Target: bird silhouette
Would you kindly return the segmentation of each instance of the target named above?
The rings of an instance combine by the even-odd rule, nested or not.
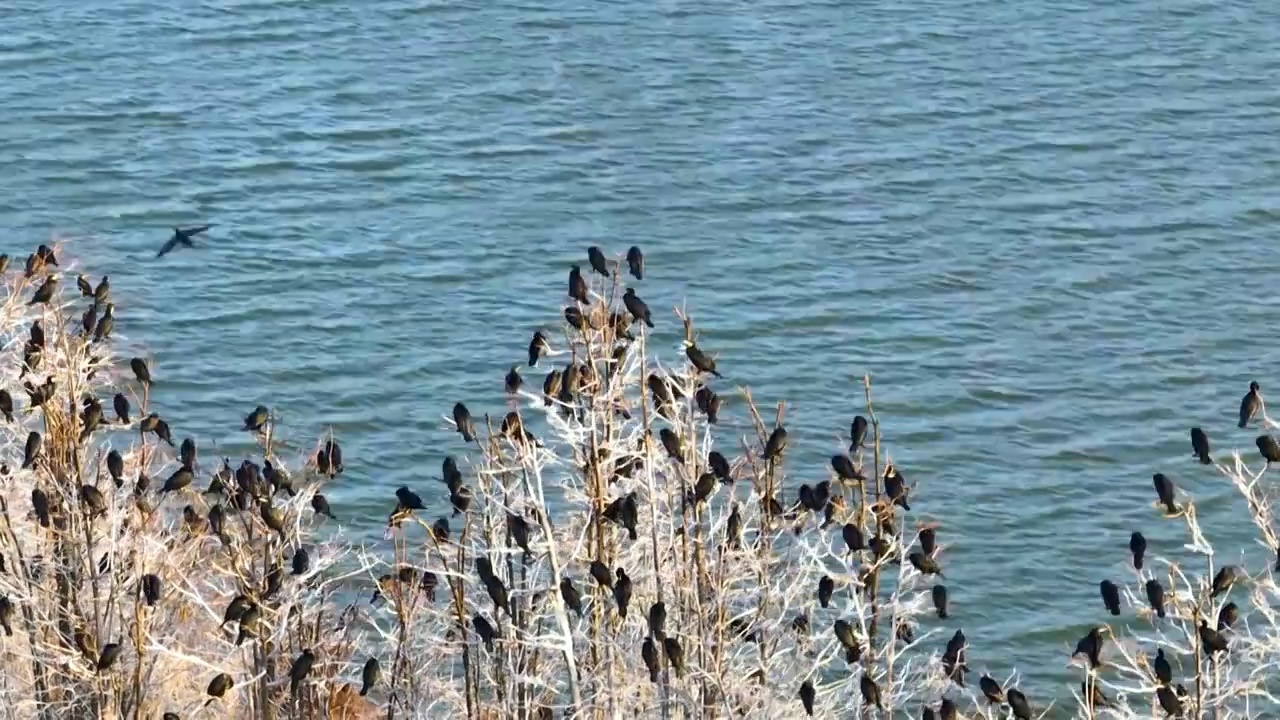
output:
[[[192,240],[194,236],[204,232],[210,228],[210,224],[201,226],[187,228],[175,227],[173,236],[161,247],[156,256],[157,260],[172,251],[180,245],[189,248],[194,248],[195,246]]]

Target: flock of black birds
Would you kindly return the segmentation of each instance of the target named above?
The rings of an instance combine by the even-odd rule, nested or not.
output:
[[[147,412],[153,379],[150,365],[141,357],[133,357],[128,364],[142,393],[143,416],[135,418],[129,397],[122,390],[113,396],[114,421],[107,416],[99,398],[87,390],[78,401],[72,397],[67,418],[56,417],[52,402],[60,388],[55,376],[62,368],[46,367],[46,323],[62,321],[59,310],[49,309],[32,323],[23,351],[19,377],[28,396],[26,416],[44,410],[44,431],[55,435],[69,424],[78,430],[66,436],[66,447],[57,447],[38,430],[30,430],[24,443],[22,469],[32,471],[31,507],[38,524],[55,542],[69,526],[71,508],[61,505],[59,486],[80,473],[80,456],[97,451],[85,445],[96,431],[137,428],[144,442],[148,433],[177,450],[178,466],[155,494],[144,468],[137,470],[132,489],[133,504],[145,518],[155,513],[166,494],[188,492],[197,475],[197,444],[189,437],[176,446],[168,422],[155,412]],[[224,547],[233,548],[232,519],[239,519],[247,529],[257,515],[265,527],[282,539],[277,546],[266,545],[277,555],[284,549],[285,517],[273,500],[281,491],[292,497],[298,492],[287,471],[268,457],[260,465],[246,458],[235,470],[227,457],[202,493],[210,509],[203,515],[194,503],[183,506],[181,531],[218,537]],[[258,577],[246,578],[224,612],[222,627],[236,623],[236,646],[262,637],[261,624],[267,616],[275,617],[274,603],[285,581],[280,566],[274,562]],[[79,320],[79,331],[67,327],[64,338],[80,344],[89,359],[91,380],[108,353],[101,344],[111,337],[115,319],[107,276],[94,286],[81,274],[77,279],[78,291],[90,304]],[[25,279],[37,287],[26,305],[51,306],[58,297],[58,261],[54,249],[42,243],[26,260]],[[68,642],[85,657],[96,676],[112,671],[125,649],[123,642],[106,642],[97,650],[99,639],[81,627]],[[94,480],[88,481],[74,493],[81,501],[88,524],[107,514],[112,502]],[[340,444],[331,436],[314,455],[315,472],[332,479],[344,471]],[[289,691],[295,697],[318,660],[313,650],[307,647],[291,662]],[[160,576],[146,572],[137,579],[137,593],[146,607],[155,607],[166,593]],[[245,416],[242,428],[263,442],[272,422],[270,409],[260,405]],[[103,459],[106,471],[117,491],[125,486],[125,458],[112,448]],[[236,684],[231,674],[217,673],[207,685],[208,703],[223,698]],[[8,594],[0,596],[0,623],[8,636],[13,635],[18,606]],[[363,665],[361,695],[367,695],[379,681],[380,665],[374,656]],[[191,238],[209,226],[179,230],[158,254],[163,255],[178,246],[191,246]],[[15,400],[7,388],[0,388],[0,410],[6,422],[16,422]],[[299,545],[291,558],[293,575],[305,575],[311,567],[307,550]],[[309,503],[316,516],[334,517],[325,496],[316,492]],[[113,559],[108,551],[97,564],[99,574],[112,571]],[[9,256],[0,254],[0,275],[8,268]],[[0,464],[0,476],[13,476],[9,467]],[[178,720],[177,712],[165,712],[164,720]],[[48,373],[40,383],[35,381],[46,368]],[[4,568],[4,555],[0,553],[0,571]]]

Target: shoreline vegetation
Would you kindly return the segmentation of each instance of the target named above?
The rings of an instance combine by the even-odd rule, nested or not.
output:
[[[417,487],[387,488],[387,527],[383,542],[361,547],[344,540],[324,492],[359,472],[360,458],[341,456],[341,435],[324,430],[305,451],[287,449],[268,405],[228,419],[258,444],[252,456],[218,457],[166,420],[164,378],[145,357],[127,357],[112,341],[117,317],[108,280],[80,277],[58,247],[43,246],[4,272],[0,495],[0,621],[4,631],[0,718],[653,718],[1037,718],[1268,718],[1280,704],[1272,694],[1280,660],[1279,594],[1270,561],[1279,547],[1265,470],[1251,470],[1238,452],[1215,461],[1205,434],[1192,433],[1196,454],[1243,494],[1269,561],[1258,567],[1217,565],[1190,498],[1159,473],[1151,522],[1184,523],[1188,542],[1176,560],[1149,555],[1140,531],[1132,536],[1130,577],[1102,577],[1088,595],[1100,625],[1062,653],[1079,671],[1076,687],[1023,687],[1016,672],[963,634],[963,611],[949,608],[946,526],[913,494],[918,482],[883,443],[869,376],[845,399],[850,425],[827,468],[790,468],[785,403],[763,408],[685,310],[647,305],[640,249],[612,258],[593,246],[586,267],[573,266],[555,329],[533,332],[528,354],[505,374],[506,407],[469,407],[466,398],[437,399],[455,437],[440,465],[448,503],[424,503]],[[651,344],[653,327],[685,336],[678,352]],[[1259,395],[1240,422],[1272,428]],[[1280,446],[1259,438],[1258,452],[1280,462]]]

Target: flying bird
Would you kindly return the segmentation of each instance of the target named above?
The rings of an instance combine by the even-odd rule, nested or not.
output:
[[[173,236],[161,247],[155,258],[160,258],[172,251],[180,245],[190,248],[194,247],[192,240],[194,236],[207,230],[212,226],[208,225],[204,225],[185,229],[179,227],[175,227]]]

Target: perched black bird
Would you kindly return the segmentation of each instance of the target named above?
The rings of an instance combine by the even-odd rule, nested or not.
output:
[[[1201,644],[1209,653],[1211,656],[1215,653],[1224,653],[1228,651],[1228,643],[1223,635],[1209,626],[1206,619],[1201,618],[1198,631]]]
[[[493,641],[499,637],[497,631],[489,621],[479,613],[473,615],[473,625],[477,634],[484,643],[487,649],[492,652],[494,648]]]
[[[684,664],[684,652],[682,647],[676,638],[672,637],[666,637],[663,641],[663,648],[669,664],[678,677],[683,676]]]
[[[473,497],[471,489],[464,485],[450,492],[450,501],[453,507],[453,515],[456,516],[468,512]]]
[[[183,229],[179,227],[175,227],[173,236],[160,248],[156,256],[157,259],[167,254],[180,245],[190,248],[194,248],[194,244],[192,238],[196,235],[208,230],[211,226],[206,225]]]
[[[1120,606],[1119,588],[1112,581],[1103,579],[1100,583],[1100,589],[1103,601],[1106,608],[1111,615],[1116,616],[1121,615]]]
[[[880,710],[883,710],[879,686],[872,680],[868,674],[864,671],[860,679],[860,689],[864,707],[873,706]]]
[[[523,380],[518,371],[518,366],[513,365],[505,377],[504,382],[505,391],[509,394],[516,394],[523,384]]]
[[[1006,700],[1016,720],[1032,720],[1032,713],[1028,702],[1024,694],[1020,691],[1016,689],[1010,689],[1006,694]]]
[[[151,373],[145,361],[139,357],[135,357],[130,360],[130,365],[137,381],[145,386],[151,385],[152,381]]]
[[[771,461],[780,456],[786,449],[788,438],[786,429],[782,426],[778,426],[772,432],[767,440],[763,450],[762,458],[766,461]]]
[[[1131,534],[1129,544],[1129,548],[1133,557],[1133,562],[1135,569],[1140,570],[1143,568],[1143,561],[1147,546],[1146,540],[1142,533],[1136,531]]]
[[[910,506],[907,500],[908,490],[905,486],[904,478],[894,465],[888,464],[882,480],[886,496],[890,498],[894,505],[900,506],[905,510],[910,511]]]
[[[539,358],[547,353],[549,349],[548,341],[541,331],[535,331],[528,347],[528,367],[535,367]]]
[[[123,649],[121,645],[117,643],[109,643],[103,647],[97,662],[97,671],[100,673],[108,670],[115,664]]]
[[[708,387],[702,386],[695,391],[694,399],[699,411],[706,415],[709,423],[714,425],[718,423],[718,415],[721,405],[721,401],[718,395]]]
[[[847,455],[841,454],[832,455],[831,462],[831,466],[840,480],[857,480],[860,476],[856,470],[851,460]]]
[[[568,297],[572,298],[585,305],[589,303],[588,289],[587,284],[581,273],[580,265],[574,264],[570,268],[568,290]]]
[[[99,283],[94,289],[92,295],[95,300],[94,305],[105,302],[109,295],[110,289],[110,285],[108,276],[104,275]]]
[[[142,577],[141,587],[145,601],[148,606],[154,606],[159,600],[161,593],[162,585],[161,580],[156,574],[147,574]]]
[[[530,552],[529,541],[530,543],[530,528],[526,519],[520,515],[508,513],[507,518],[507,527],[511,537],[512,541],[526,553]]]
[[[491,574],[484,578],[484,584],[489,595],[494,604],[496,617],[498,610],[506,611],[510,617],[511,613],[508,590],[502,580],[495,575]]]
[[[603,563],[598,560],[593,560],[590,566],[590,574],[601,586],[612,589],[613,583],[613,576],[608,567]]]
[[[543,385],[543,393],[544,407],[550,407],[560,394],[562,377],[560,371],[556,369],[552,369],[545,377]]]
[[[239,631],[237,636],[236,645],[239,646],[248,638],[257,636],[258,625],[260,618],[261,612],[258,606],[250,603],[242,612],[238,618],[239,626]]]
[[[244,417],[243,430],[247,431],[256,432],[261,431],[268,421],[270,412],[266,406],[260,405]]]
[[[291,561],[292,575],[303,575],[307,573],[310,568],[310,561],[309,554],[304,547],[299,547],[295,552]]]
[[[207,705],[215,699],[221,699],[229,689],[233,687],[234,681],[230,674],[224,673],[220,673],[212,679],[207,687],[207,694],[212,699],[205,704]]]
[[[1280,443],[1273,437],[1269,435],[1261,435],[1256,440],[1256,446],[1268,465],[1274,462],[1280,462]]]
[[[645,302],[636,294],[633,288],[628,287],[624,293],[623,300],[624,305],[627,310],[634,318],[645,323],[650,328],[654,327],[651,317],[649,308]]]
[[[322,494],[316,493],[312,498],[310,502],[312,508],[316,515],[324,515],[332,519],[336,519],[330,508],[327,498]]]
[[[948,596],[948,591],[945,585],[937,584],[932,588],[932,599],[937,615],[941,619],[945,619],[949,617]]]
[[[452,493],[457,491],[463,484],[463,476],[457,465],[456,460],[451,456],[446,456],[442,463],[442,478],[446,486]]]
[[[1077,643],[1072,656],[1084,655],[1088,660],[1092,668],[1098,668],[1101,664],[1101,652],[1104,644],[1103,631],[1106,628],[1094,627],[1082,638]]]
[[[131,421],[130,414],[130,405],[126,397],[121,393],[117,393],[113,399],[113,405],[118,421],[123,424],[127,424]]]
[[[1237,572],[1235,566],[1227,565],[1219,569],[1212,580],[1211,597],[1216,597],[1229,591],[1237,577]]]
[[[362,687],[360,691],[360,696],[367,696],[370,690],[377,684],[380,674],[380,665],[377,657],[370,657],[364,665],[362,672]]]
[[[35,255],[43,264],[58,267],[59,265],[54,252],[52,248],[45,244],[40,244],[37,248]]]
[[[422,500],[418,494],[412,491],[407,486],[401,486],[395,493],[400,507],[406,510],[426,510]]]
[[[726,532],[725,530],[726,543],[730,549],[735,550],[741,548],[742,530],[742,520],[737,503],[731,503],[731,512],[726,524]]]
[[[1165,596],[1164,589],[1157,579],[1152,578],[1146,582],[1145,587],[1146,595],[1151,608],[1159,618],[1166,618],[1166,612],[1164,600]]]
[[[291,695],[296,697],[299,687],[307,677],[311,670],[316,658],[311,649],[304,649],[300,655],[294,660],[290,672],[290,687]]]
[[[812,682],[806,679],[802,684],[799,690],[799,697],[807,715],[812,717],[814,714],[814,705],[816,697],[816,692]]]
[[[988,675],[984,674],[980,679],[979,686],[988,703],[999,704],[1004,702],[1005,698],[1005,694],[999,683]]]
[[[36,291],[27,305],[43,304],[47,304],[52,298],[57,288],[58,282],[56,276],[50,275]]]
[[[704,352],[696,344],[690,343],[686,343],[686,356],[694,367],[701,372],[709,373],[718,378],[723,377],[717,370],[715,360]]]
[[[454,406],[452,412],[457,431],[463,438],[465,442],[473,442],[475,439],[475,427],[473,419],[467,407],[461,402],[457,402]]]
[[[1157,699],[1162,709],[1168,717],[1179,718],[1183,716],[1183,707],[1181,701],[1173,689],[1167,686],[1162,686],[1157,689]]]
[[[938,720],[956,720],[957,716],[957,707],[951,699],[944,697],[941,702],[939,710]]]
[[[8,595],[0,597],[0,626],[3,626],[6,636],[13,636],[12,621],[15,612],[15,608]]]
[[[613,593],[620,616],[625,620],[632,593],[632,581],[622,567],[616,568],[616,575],[617,579],[613,587]]]
[[[680,439],[676,433],[669,428],[663,427],[659,433],[660,441],[670,457],[679,464],[684,464],[683,449]]]
[[[1176,515],[1181,512],[1179,508],[1175,503],[1175,488],[1173,482],[1162,473],[1155,473],[1153,476],[1153,484],[1156,490],[1158,496],[1159,504],[1164,506],[1167,515]]]
[[[863,534],[857,525],[853,523],[846,523],[842,529],[842,538],[846,544],[850,552],[857,552],[866,549],[866,543]]]
[[[188,437],[183,439],[180,447],[179,458],[183,465],[194,467],[197,455],[197,448],[194,440]]]
[[[723,454],[718,451],[713,450],[708,453],[708,465],[713,473],[722,481],[728,483],[733,482],[729,463]]]
[[[908,554],[908,559],[914,568],[918,570],[922,575],[937,575],[944,577],[939,563],[934,559],[925,555],[924,552],[914,551]]]
[[[14,408],[13,399],[10,393],[6,390],[0,389],[0,411],[7,422],[13,422],[14,418]]]
[[[921,550],[926,557],[931,557],[935,554],[936,548],[936,529],[931,526],[927,526],[920,529],[918,534]]]
[[[81,487],[81,497],[83,501],[88,508],[90,516],[96,516],[105,513],[106,509],[106,499],[100,490],[92,485],[86,484]]]
[[[342,450],[337,440],[330,437],[322,448],[317,452],[317,468],[319,472],[332,478],[343,472],[344,468],[342,461]]]
[[[1208,438],[1205,432],[1200,427],[1193,427],[1190,431],[1192,446],[1194,455],[1198,457],[1201,463],[1207,465],[1212,463],[1210,446]]]
[[[594,271],[605,277],[610,277],[605,257],[599,247],[594,245],[587,248],[589,264]]]
[[[1172,682],[1172,669],[1171,665],[1166,657],[1162,648],[1158,648],[1156,657],[1153,662],[1154,673],[1161,686],[1169,686]]]
[[[265,502],[260,507],[260,515],[266,527],[278,533],[283,537],[285,530],[284,517],[280,510]]]
[[[585,333],[588,327],[586,319],[577,306],[570,305],[565,307],[563,313],[566,322],[572,327],[580,331]]]
[[[1234,625],[1238,618],[1239,613],[1238,606],[1233,602],[1227,602],[1221,609],[1218,616],[1217,629],[1220,633],[1229,629]]]
[[[1249,387],[1249,391],[1241,400],[1239,411],[1239,417],[1238,428],[1245,428],[1257,413],[1261,407],[1262,401],[1260,391],[1260,385],[1255,381],[1251,381]]]
[[[562,598],[567,608],[577,614],[580,619],[583,615],[583,609],[581,595],[570,578],[564,577],[561,581],[559,587]]]
[[[660,665],[658,651],[653,636],[645,637],[641,651],[642,659],[649,673],[651,683],[657,683],[660,675]]]
[[[253,605],[252,601],[245,595],[237,595],[228,605],[224,613],[223,626],[231,622],[238,622],[247,610],[247,609]]]
[[[10,261],[10,256],[6,253],[0,255],[0,276],[6,271]]]
[[[647,615],[649,634],[651,637],[661,640],[665,637],[666,610],[664,601],[659,600],[651,605]]]
[[[644,257],[641,249],[637,246],[631,246],[628,251],[626,257],[631,275],[638,280],[643,280]]]
[[[190,486],[194,479],[194,471],[188,466],[184,465],[174,472],[166,481],[160,493],[165,493],[177,491],[184,489]]]
[[[817,593],[818,601],[823,608],[827,608],[831,600],[834,590],[834,581],[830,576],[824,575],[819,581]]]
[[[34,467],[42,445],[42,437],[40,433],[32,430],[28,435],[24,448],[24,459],[22,469],[28,469]]]
[[[691,496],[692,504],[696,506],[707,500],[714,492],[718,484],[717,476],[711,472],[701,474],[696,482]]]
[[[91,285],[84,274],[78,274],[77,279],[77,285],[82,297],[93,297],[93,289]]]
[[[171,446],[174,446],[170,428],[167,422],[157,416],[152,431],[157,437]]]
[[[98,321],[93,333],[94,342],[99,342],[104,339],[109,337],[114,325],[114,303],[107,303],[103,315]]]

